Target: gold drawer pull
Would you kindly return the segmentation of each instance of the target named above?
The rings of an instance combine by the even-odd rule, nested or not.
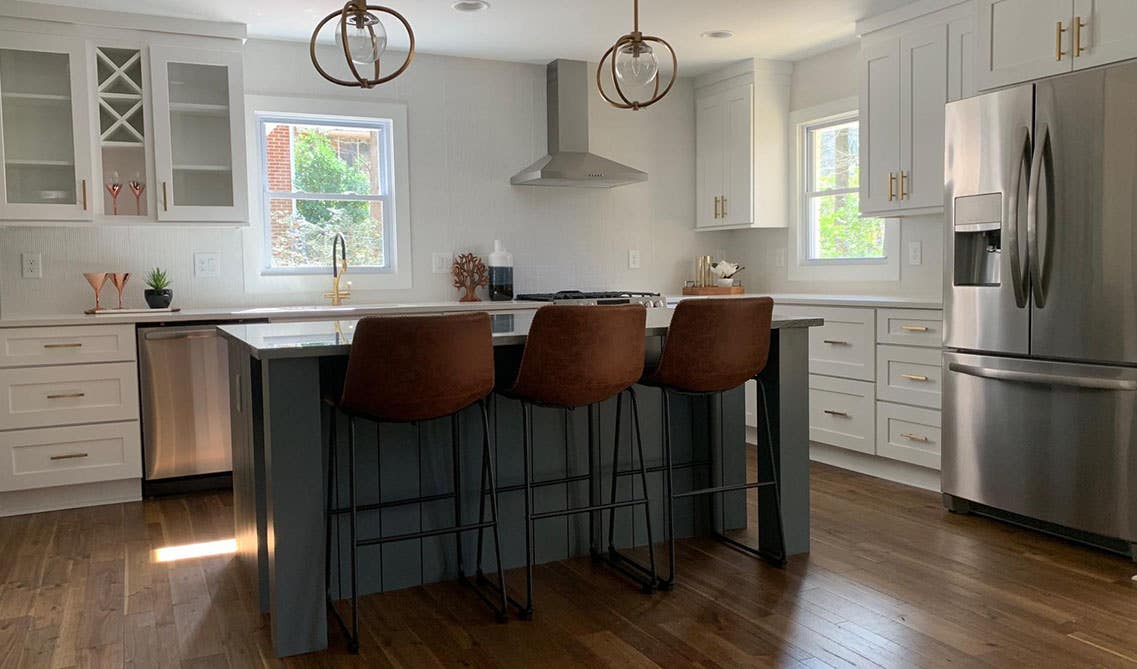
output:
[[[83,458],[88,457],[88,453],[82,452],[84,453],[76,453],[60,455],[50,456],[50,460],[55,461],[62,460]]]
[[[66,399],[81,398],[85,396],[85,392],[73,392],[75,393],[52,394],[46,396],[46,399],[52,400],[57,399]]]
[[[911,332],[926,332],[930,329],[926,326],[910,325],[903,325],[900,329],[904,331]]]
[[[918,435],[910,433],[902,433],[900,436],[911,441],[922,442],[928,442],[931,440],[927,437],[922,435]]]
[[[1062,34],[1068,30],[1063,25],[1062,21],[1056,21],[1055,44],[1055,49],[1056,61],[1062,61],[1063,57],[1067,52],[1062,49]]]
[[[826,409],[822,411],[826,414],[838,417],[849,417],[849,414],[847,412],[835,410]]]
[[[924,375],[910,374],[901,374],[901,377],[908,380],[921,382],[925,382],[930,381],[928,377]]]
[[[49,343],[43,344],[43,348],[48,349],[78,348],[82,347],[84,345],[80,342],[74,342],[72,343]]]
[[[822,343],[833,345],[837,345],[846,346],[850,345],[848,341],[844,340],[825,339]]]

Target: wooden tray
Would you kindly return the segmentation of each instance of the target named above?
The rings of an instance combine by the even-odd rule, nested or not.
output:
[[[683,287],[683,295],[700,296],[710,296],[733,295],[743,294],[745,290],[743,286],[736,286],[724,287],[713,286],[709,287]]]
[[[181,307],[167,307],[165,308],[125,308],[121,309],[113,308],[105,308],[97,310],[93,309],[86,309],[83,314],[100,316],[105,315],[140,314],[147,313],[172,313],[181,311]]]

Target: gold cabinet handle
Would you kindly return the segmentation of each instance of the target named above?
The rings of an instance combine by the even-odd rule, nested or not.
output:
[[[81,392],[76,392],[74,393],[52,394],[46,396],[46,399],[52,400],[57,399],[69,399],[80,398],[85,397],[85,393]]]
[[[827,409],[822,411],[826,414],[831,415],[837,417],[849,417],[849,413],[842,411]]]
[[[924,375],[910,374],[901,374],[901,377],[908,380],[921,382],[925,382],[930,381],[928,377]]]
[[[720,216],[720,197],[715,195],[714,200],[714,218],[719,220]]]
[[[899,174],[899,191],[897,199],[902,200],[906,199],[908,195],[905,191],[905,183],[906,175],[904,171],[900,169]]]
[[[724,194],[721,198],[722,219],[727,217],[727,198]]]
[[[82,205],[83,211],[87,210],[88,204],[87,199],[87,188],[86,179],[81,179]]]
[[[88,457],[88,453],[83,452],[81,453],[75,453],[59,455],[50,456],[50,461],[55,461],[73,459],[83,458]]]
[[[833,345],[847,346],[850,345],[848,341],[844,340],[825,339],[822,343]]]
[[[929,442],[930,440],[927,436],[920,435],[909,433],[903,433],[899,436],[911,441],[922,442]]]
[[[1080,16],[1074,16],[1074,30],[1072,55],[1075,57],[1079,57],[1084,50],[1082,46],[1081,36],[1082,30],[1086,25]]]
[[[889,172],[888,189],[888,201],[892,201],[896,199],[895,192],[895,186],[896,176],[894,172]]]
[[[163,209],[163,211],[168,211],[168,205],[167,182],[163,180],[162,185]]]
[[[1056,26],[1055,40],[1056,42],[1056,60],[1060,62],[1062,59],[1066,52],[1062,50],[1062,34],[1067,31],[1063,26],[1062,21],[1057,21]]]
[[[904,331],[913,332],[926,332],[930,329],[925,326],[907,325],[903,325],[900,329]]]
[[[43,349],[52,349],[75,348],[80,348],[84,345],[80,342],[72,342],[70,343],[47,343],[43,344]]]

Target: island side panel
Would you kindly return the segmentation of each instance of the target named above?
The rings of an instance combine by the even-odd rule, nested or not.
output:
[[[268,564],[272,637],[276,656],[286,656],[322,649],[327,646],[327,622],[324,575],[324,465],[318,358],[282,358],[262,362],[260,378],[262,393]]]

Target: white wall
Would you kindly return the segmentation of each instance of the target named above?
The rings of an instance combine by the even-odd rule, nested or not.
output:
[[[814,281],[789,281],[786,266],[776,267],[779,250],[786,258],[786,265],[793,261],[788,256],[788,236],[793,231],[785,229],[737,231],[717,234],[730,235],[729,241],[718,245],[730,249],[746,267],[745,280],[751,290],[774,293],[866,294],[894,296],[941,296],[943,279],[943,225],[941,216],[924,216],[901,219],[901,245],[900,280],[884,282]],[[858,81],[859,45],[855,44],[826,52],[795,63],[791,89],[791,112],[858,95]],[[922,246],[922,264],[917,266],[907,264],[909,242],[920,242]],[[789,208],[795,212],[797,195],[793,193]]]
[[[690,273],[693,256],[723,247],[723,239],[694,233],[694,111],[692,82],[682,78],[664,101],[640,113],[610,109],[589,87],[592,146],[597,153],[649,172],[649,182],[610,190],[511,187],[508,178],[546,152],[545,66],[419,55],[407,73],[376,91],[338,88],[320,79],[309,62],[307,44],[251,39],[245,49],[245,78],[248,94],[319,96],[327,100],[328,113],[335,113],[337,99],[381,99],[408,104],[414,283],[412,290],[356,293],[355,302],[455,299],[447,275],[431,275],[431,253],[473,250],[485,256],[499,237],[515,255],[515,288],[523,291],[614,288],[676,292]],[[184,307],[320,302],[320,293],[258,294],[245,289],[242,231],[222,228],[147,228],[0,229],[0,315],[75,312],[90,305],[90,290],[80,274],[85,271],[143,271],[157,265],[170,269],[178,305]],[[193,251],[220,251],[222,277],[213,279],[192,278]],[[19,278],[20,252],[43,253],[43,279]],[[130,304],[142,307],[141,276],[128,287]],[[640,249],[642,270],[627,270],[627,251]]]

